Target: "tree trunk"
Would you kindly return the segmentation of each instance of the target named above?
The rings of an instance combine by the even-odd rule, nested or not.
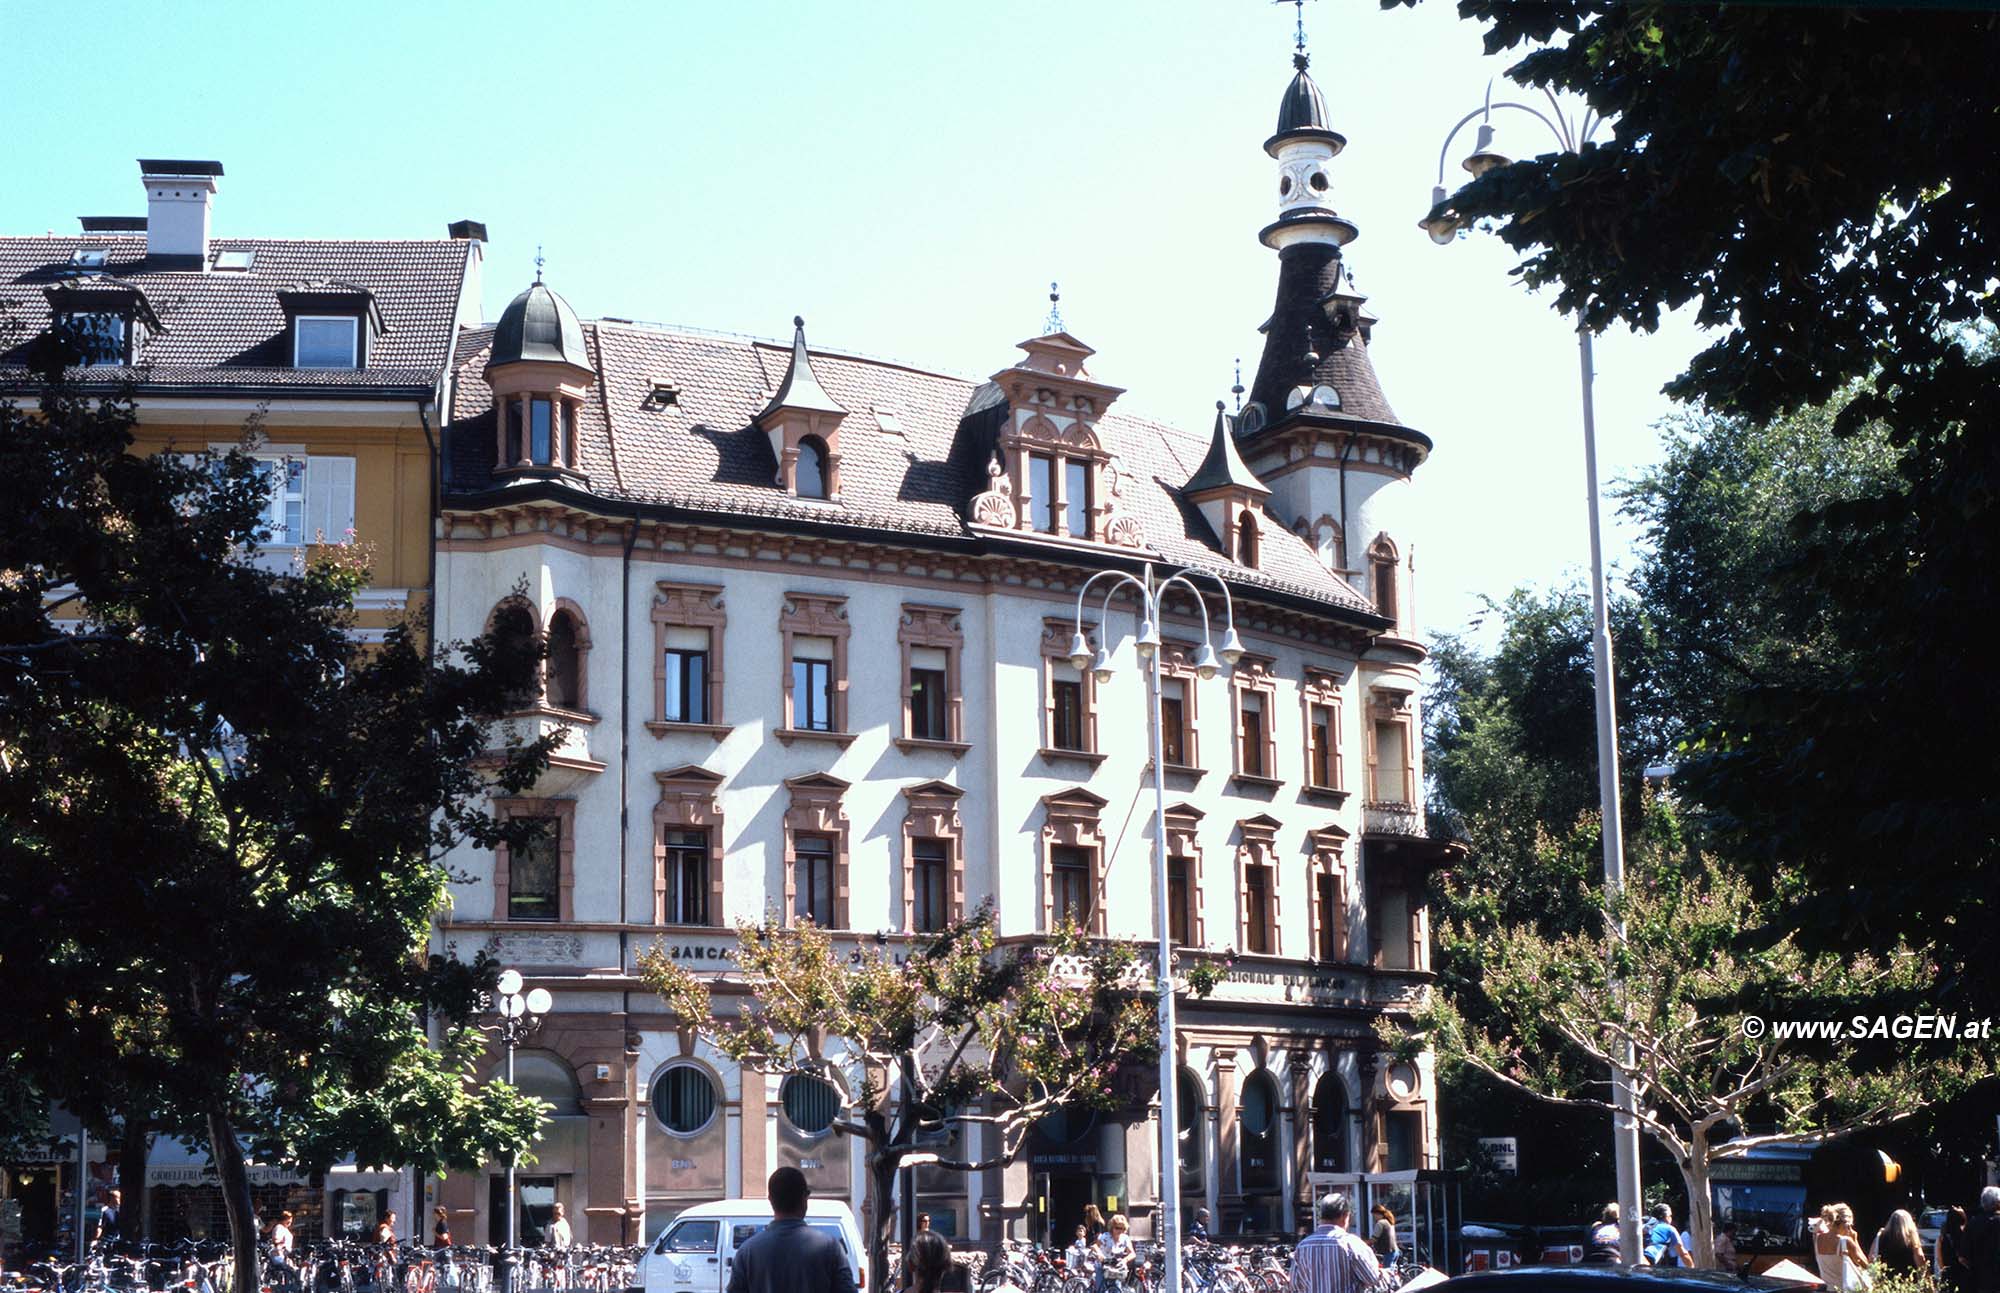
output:
[[[147,1196],[147,1166],[151,1142],[151,1127],[145,1119],[129,1113],[124,1118],[121,1132],[118,1178],[121,1195],[120,1224],[121,1235],[128,1241],[139,1241],[150,1237],[150,1213]]]
[[[885,1152],[879,1148],[870,1158],[867,1175],[867,1191],[871,1231],[869,1285],[869,1293],[890,1293],[890,1269],[888,1259],[888,1247],[895,1233],[896,1214],[890,1203],[900,1157],[899,1153]]]
[[[1715,1266],[1715,1252],[1708,1141],[1706,1131],[1696,1128],[1691,1143],[1689,1156],[1681,1165],[1688,1198],[1688,1227],[1694,1264],[1705,1269]]]
[[[229,1229],[235,1276],[235,1293],[259,1293],[257,1244],[258,1238],[246,1163],[228,1114],[219,1101],[210,1104],[206,1114],[212,1161],[218,1172]]]

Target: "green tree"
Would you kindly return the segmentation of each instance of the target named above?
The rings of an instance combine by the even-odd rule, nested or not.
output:
[[[1606,142],[1494,169],[1448,199],[1464,220],[1484,222],[1525,255],[1518,273],[1595,327],[1655,327],[1663,311],[1687,305],[1716,338],[1667,389],[1717,416],[1762,426],[1853,390],[1831,424],[1836,436],[1880,435],[1893,453],[1893,475],[1828,499],[1798,498],[1785,561],[1769,574],[1808,615],[1781,628],[1742,685],[1729,687],[1686,743],[1680,787],[1713,816],[1708,829],[1762,866],[1767,887],[1808,875],[1800,903],[1777,912],[1815,946],[1886,951],[1911,929],[1939,939],[1942,993],[1972,1009],[2000,1009],[2000,979],[1983,972],[1987,933],[2000,906],[2000,800],[1990,793],[2000,758],[1982,735],[2000,725],[2000,690],[1983,684],[1991,650],[1974,625],[2000,619],[2000,436],[2000,351],[1990,344],[2000,300],[1992,290],[2000,119],[1981,110],[2000,43],[2000,15],[1969,10],[1614,3],[1610,0],[1459,0],[1460,15],[1485,25],[1488,50],[1524,50],[1511,79],[1582,98],[1612,125]],[[1755,604],[1717,603],[1722,618],[1752,616]]]
[[[936,934],[918,937],[897,957],[871,946],[849,953],[811,924],[787,927],[772,921],[738,928],[733,1018],[713,1014],[710,985],[656,946],[640,957],[640,973],[676,1016],[739,1064],[764,1074],[834,1076],[847,1099],[848,1116],[836,1127],[865,1146],[871,1287],[887,1288],[887,1246],[893,1232],[890,1193],[904,1157],[923,1148],[921,1133],[948,1125],[986,1128],[980,1157],[944,1157],[938,1167],[969,1173],[1013,1162],[1030,1128],[1043,1117],[1071,1108],[1110,1109],[1133,1097],[1113,1084],[1121,1069],[1142,1079],[1159,1055],[1151,984],[1132,944],[1095,942],[1068,926],[1034,943],[999,942],[990,910],[984,909]],[[1220,973],[1206,962],[1188,974],[1193,991],[1206,994]]]
[[[255,1288],[255,1237],[244,1154],[312,1170],[352,1152],[363,1162],[465,1167],[527,1145],[540,1120],[538,1103],[473,1077],[482,1038],[470,1021],[493,967],[426,953],[431,923],[448,898],[443,852],[463,840],[491,844],[511,832],[483,809],[489,791],[525,787],[546,763],[547,743],[500,745],[490,723],[536,664],[531,654],[486,639],[434,657],[408,624],[376,648],[354,645],[352,598],[368,577],[363,549],[326,545],[298,569],[271,571],[255,560],[268,486],[263,467],[245,453],[138,456],[131,402],[82,397],[54,368],[35,410],[0,401],[0,911],[0,986],[22,1075],[94,1123],[107,1124],[135,1093],[169,1125],[201,1127],[223,1183],[239,1287]]]
[[[1697,1262],[1710,1265],[1714,1246],[1709,1181],[1712,1165],[1766,1144],[1815,1144],[1852,1129],[1892,1121],[1959,1092],[1991,1067],[1992,1042],[1957,1039],[1915,1044],[1848,1031],[1859,1019],[1887,1013],[1927,1014],[1937,967],[1907,946],[1858,957],[1804,950],[1790,937],[1756,950],[1741,947],[1742,924],[1764,912],[1740,873],[1688,852],[1670,803],[1654,799],[1629,843],[1626,882],[1612,909],[1624,926],[1548,933],[1526,924],[1446,930],[1445,939],[1465,945],[1483,969],[1474,1015],[1452,994],[1435,994],[1406,1035],[1383,1027],[1384,1041],[1405,1048],[1430,1042],[1444,1067],[1468,1066],[1541,1102],[1610,1114],[1607,1070],[1620,1044],[1631,1046],[1630,1072],[1640,1129],[1669,1154],[1683,1177]],[[1818,1021],[1835,1027],[1837,1034],[1809,1039],[1778,1036],[1780,1021]]]

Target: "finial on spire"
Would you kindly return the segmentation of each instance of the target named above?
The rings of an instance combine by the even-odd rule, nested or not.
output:
[[[536,269],[536,283],[540,284],[543,279],[543,267],[545,262],[542,245],[538,243],[536,256],[534,262]]]
[[[1239,356],[1234,362],[1234,385],[1230,388],[1235,400],[1235,410],[1239,415],[1242,410],[1242,397],[1245,390],[1241,378],[1241,361]]]
[[[1277,4],[1292,3],[1296,9],[1296,21],[1294,41],[1295,51],[1293,60],[1296,69],[1303,71],[1307,68],[1309,61],[1306,51],[1306,40],[1303,13],[1305,0],[1271,0]]]
[[[1059,308],[1060,295],[1058,284],[1052,280],[1048,299],[1052,303],[1044,324],[1043,335],[1049,335],[1067,330]]]

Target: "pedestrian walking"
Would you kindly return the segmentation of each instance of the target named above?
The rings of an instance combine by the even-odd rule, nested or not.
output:
[[[1320,1225],[1294,1248],[1291,1293],[1372,1293],[1380,1277],[1380,1267],[1373,1249],[1359,1237],[1346,1230],[1353,1211],[1346,1195],[1334,1192],[1321,1200],[1318,1210]]]
[[[952,1264],[950,1246],[942,1236],[927,1228],[918,1231],[913,1237],[909,1251],[905,1256],[905,1268],[909,1289],[914,1293],[939,1293],[944,1279]]]
[[[1371,1228],[1370,1245],[1379,1262],[1385,1265],[1393,1262],[1399,1254],[1399,1247],[1395,1226],[1396,1219],[1393,1213],[1386,1205],[1378,1203],[1371,1210],[1372,1224]]]
[[[1928,1272],[1921,1239],[1911,1212],[1897,1208],[1878,1232],[1872,1245],[1874,1261],[1885,1274],[1922,1275]]]
[[[1966,1271],[1966,1281],[1971,1293],[2000,1293],[2000,1187],[1988,1186],[1979,1194],[1979,1211],[1967,1219],[1960,1256]]]
[[[559,1202],[554,1204],[552,1218],[545,1235],[544,1246],[565,1251],[572,1247],[574,1241],[572,1227],[567,1218],[565,1205]]]
[[[449,1248],[452,1243],[448,1219],[448,1211],[445,1206],[439,1205],[434,1208],[434,1221],[432,1235],[432,1246],[435,1251]]]
[[[106,1203],[99,1210],[95,1238],[98,1243],[108,1246],[115,1246],[120,1237],[122,1193],[115,1188],[108,1191]]]
[[[1108,1220],[1107,1228],[1098,1238],[1096,1246],[1097,1272],[1094,1288],[1101,1290],[1111,1284],[1123,1286],[1130,1277],[1132,1263],[1136,1253],[1135,1245],[1129,1236],[1129,1222],[1125,1215],[1113,1213]]]
[[[1952,1205],[1946,1209],[1946,1215],[1936,1244],[1935,1261],[1939,1285],[1948,1293],[1963,1293],[1968,1287],[1965,1257],[1965,1235],[1968,1215],[1963,1207]]]
[[[1643,1250],[1646,1261],[1656,1266],[1684,1267],[1693,1266],[1692,1258],[1678,1231],[1672,1224],[1672,1208],[1663,1202],[1653,1206],[1650,1219],[1646,1222]]]
[[[1585,1261],[1595,1263],[1617,1262],[1621,1259],[1620,1210],[1618,1202],[1606,1203],[1601,1211],[1599,1222],[1590,1233],[1588,1250]]]
[[[838,1240],[833,1235],[814,1229],[804,1222],[811,1188],[802,1172],[796,1167],[783,1166],[769,1175],[766,1192],[773,1211],[773,1222],[737,1249],[726,1293],[855,1293],[855,1277]]]
[[[1198,1208],[1194,1220],[1189,1229],[1189,1241],[1197,1243],[1210,1243],[1210,1211],[1206,1208]]]
[[[1741,1261],[1735,1242],[1737,1226],[1733,1220],[1724,1223],[1718,1228],[1714,1242],[1714,1253],[1716,1268],[1731,1273],[1738,1273]]]
[[[1845,1203],[1830,1203],[1821,1209],[1822,1230],[1812,1240],[1819,1273],[1828,1293],[1863,1293],[1872,1287],[1868,1258],[1862,1251],[1855,1236],[1852,1210]]]
[[[1106,1229],[1106,1223],[1103,1215],[1094,1203],[1086,1203],[1083,1215],[1088,1237],[1094,1242]]]
[[[377,1244],[392,1245],[397,1242],[396,1229],[397,1214],[391,1210],[384,1213],[376,1225],[373,1236],[373,1242]]]

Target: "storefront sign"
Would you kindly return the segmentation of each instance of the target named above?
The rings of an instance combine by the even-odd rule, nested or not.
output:
[[[1495,1171],[1507,1175],[1518,1175],[1518,1147],[1516,1137],[1483,1137],[1478,1139],[1479,1148],[1486,1153]]]
[[[212,1164],[187,1165],[148,1165],[146,1177],[148,1186],[220,1186],[220,1176]],[[245,1168],[248,1181],[252,1186],[309,1184],[305,1176],[279,1166],[252,1165]]]
[[[583,957],[583,941],[580,936],[554,933],[509,933],[494,934],[487,942],[487,949],[501,962],[533,965],[578,963]]]

